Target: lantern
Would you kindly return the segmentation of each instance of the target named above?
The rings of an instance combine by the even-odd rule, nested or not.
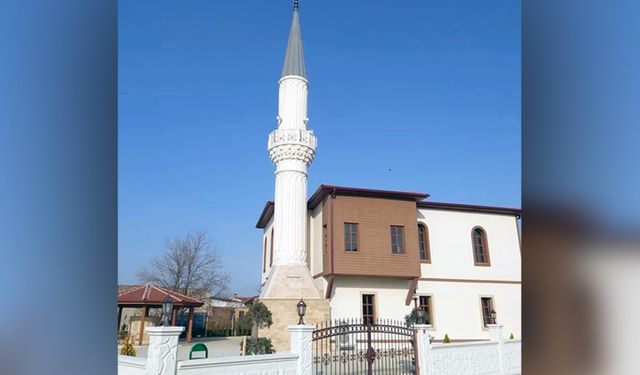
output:
[[[303,318],[305,314],[306,310],[306,304],[303,300],[302,297],[301,299],[296,306],[297,306],[297,311],[300,318],[298,323],[299,325],[303,325],[304,323]]]
[[[173,309],[173,300],[172,298],[169,294],[163,301],[162,305],[163,313],[163,326],[169,326],[169,317],[171,316]]]

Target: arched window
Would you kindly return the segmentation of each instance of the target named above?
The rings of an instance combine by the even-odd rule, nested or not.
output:
[[[472,241],[474,258],[474,262],[476,266],[489,266],[490,263],[487,238],[486,233],[483,229],[479,227],[475,227],[472,231]]]
[[[419,254],[421,262],[430,263],[431,261],[430,254],[429,239],[428,230],[426,226],[422,224],[418,224],[419,248]]]
[[[271,268],[273,261],[273,255],[274,237],[274,231],[273,227],[271,231],[270,246],[270,261],[269,265]]]

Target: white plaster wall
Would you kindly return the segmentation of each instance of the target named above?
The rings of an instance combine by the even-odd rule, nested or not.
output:
[[[448,282],[418,281],[417,295],[430,295],[433,309],[433,326],[431,334],[438,340],[442,340],[446,332],[452,340],[485,340],[490,338],[489,331],[483,326],[480,298],[485,296],[493,298],[498,322],[504,325],[504,333],[507,338],[512,332],[516,338],[521,338],[521,292],[519,284],[464,283]],[[361,294],[375,294],[376,316],[380,318],[402,320],[413,309],[413,303],[409,306],[404,305],[410,281],[399,279],[353,277],[337,277],[334,283],[334,295],[330,302],[331,312],[331,319],[361,318]]]
[[[264,246],[265,240],[266,238],[266,254],[263,247],[261,249],[263,253],[263,257],[266,256],[266,259],[263,259],[263,262],[266,261],[265,266],[266,264],[265,271],[266,272],[262,272],[262,267],[263,263],[260,264],[261,280],[261,284],[265,283],[269,274],[271,267],[269,266],[270,262],[269,255],[270,257],[271,235],[271,230],[273,226],[273,214],[272,217],[267,224],[263,230],[262,242],[260,246]]]
[[[323,267],[322,260],[322,235],[323,231],[322,224],[322,206],[320,203],[314,210],[308,211],[308,248],[308,262],[312,276],[322,272]]]
[[[418,222],[425,223],[428,229],[431,258],[431,264],[421,264],[422,277],[437,278],[455,278],[521,281],[521,253],[515,216],[429,209],[419,209],[417,214]],[[475,226],[481,226],[486,231],[491,266],[474,266],[471,232]]]
[[[348,277],[336,277],[334,284],[334,293],[330,303],[331,310],[330,315],[331,319],[362,318],[362,313],[361,308],[362,294],[375,294],[375,315],[380,318],[403,320],[405,315],[411,311],[411,306],[405,306],[405,300],[409,286],[409,280],[386,278]]]
[[[493,297],[494,308],[497,314],[497,322],[504,325],[503,332],[507,339],[512,332],[515,338],[521,338],[521,284],[502,284],[419,281],[416,294],[421,295],[431,295],[432,308],[433,310],[431,335],[437,340],[442,340],[446,332],[451,340],[467,340],[490,339],[489,332],[483,325],[480,297]]]

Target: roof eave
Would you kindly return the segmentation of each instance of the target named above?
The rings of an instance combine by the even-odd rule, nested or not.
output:
[[[460,211],[484,213],[510,215],[520,217],[522,213],[521,209],[515,208],[504,207],[488,206],[464,204],[441,202],[418,202],[418,208],[425,208]]]

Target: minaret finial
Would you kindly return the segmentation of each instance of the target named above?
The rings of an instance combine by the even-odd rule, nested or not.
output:
[[[299,2],[298,0],[294,0],[294,10],[298,10],[299,6]]]

